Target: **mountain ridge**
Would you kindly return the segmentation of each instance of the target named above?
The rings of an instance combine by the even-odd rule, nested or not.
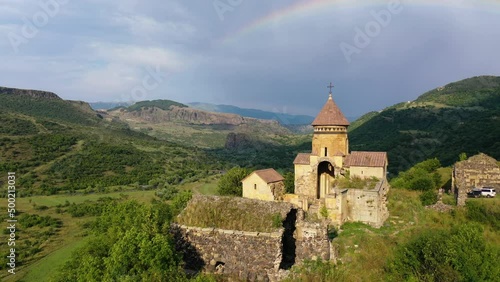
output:
[[[257,109],[253,109],[243,108],[231,105],[219,104],[204,103],[198,102],[187,103],[189,106],[194,108],[213,112],[226,113],[237,114],[244,117],[250,117],[254,118],[261,119],[275,120],[279,122],[283,125],[303,125],[310,124],[314,119],[314,117],[306,115],[295,115],[283,113],[271,112]]]
[[[490,76],[479,76],[451,83],[426,92],[413,101],[400,103],[390,106],[379,112],[368,113],[353,123],[353,127],[349,131],[351,150],[380,150],[389,152],[390,167],[389,172],[394,173],[408,169],[414,164],[429,158],[438,157],[444,165],[451,165],[457,160],[460,153],[464,152],[468,155],[472,155],[482,152],[490,155],[495,158],[500,159],[500,77]]]

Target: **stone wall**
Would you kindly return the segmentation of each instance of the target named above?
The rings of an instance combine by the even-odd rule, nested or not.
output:
[[[300,209],[291,209],[283,222],[283,227],[276,232],[271,233],[238,231],[213,228],[201,228],[175,224],[171,225],[171,232],[174,236],[177,250],[183,254],[183,258],[186,265],[186,269],[197,272],[202,271],[224,274],[230,277],[236,277],[245,281],[277,281],[279,277],[286,275],[286,270],[306,259],[313,260],[318,259],[329,260],[331,245],[328,237],[326,224],[308,222],[304,221],[304,211]]]
[[[319,259],[326,260],[330,260],[330,253],[331,245],[327,231],[327,226],[321,223],[313,223],[304,221],[304,212],[299,209],[297,217],[295,234],[294,234],[296,249],[296,262],[300,262],[306,259],[313,260]]]
[[[362,222],[377,227],[381,227],[384,222],[387,218],[389,214],[386,205],[387,199],[387,195],[389,188],[388,182],[384,180],[379,182],[374,190],[349,189],[347,193],[348,215],[347,221]]]
[[[478,154],[464,161],[459,162],[455,164],[452,176],[452,184],[457,202],[459,206],[464,205],[467,198],[467,192],[476,187],[480,188],[492,186],[490,187],[500,188],[500,168],[498,165],[496,160],[484,154]]]
[[[209,228],[203,228],[191,227],[180,225],[172,225],[171,230],[176,241],[176,246],[179,251],[183,253],[187,268],[196,271],[205,270],[210,272],[233,275],[245,280],[252,281],[268,281],[269,274],[278,272],[282,259],[282,240],[284,229],[273,233],[244,232],[240,231]]]

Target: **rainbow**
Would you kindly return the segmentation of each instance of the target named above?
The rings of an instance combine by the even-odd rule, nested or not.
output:
[[[389,0],[356,1],[349,0],[304,0],[279,10],[274,11],[259,18],[241,27],[235,31],[227,34],[218,41],[224,45],[236,41],[240,38],[257,31],[262,30],[275,23],[285,24],[286,22],[301,18],[305,15],[312,14],[336,7],[339,8],[349,8],[382,5],[389,3]],[[462,8],[462,4],[455,0],[401,0],[401,5],[414,5],[421,6]],[[470,1],[466,4],[479,4],[481,9],[487,11],[495,11],[500,10],[500,0],[482,0]]]

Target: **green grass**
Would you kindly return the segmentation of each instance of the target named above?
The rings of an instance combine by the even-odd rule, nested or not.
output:
[[[41,196],[37,196],[22,198],[17,199],[17,205],[22,208],[23,207],[33,206],[34,203],[38,206],[43,206],[54,207],[58,205],[64,205],[66,201],[77,204],[82,203],[86,201],[95,201],[103,197],[121,198],[124,194],[130,199],[134,199],[140,202],[145,203],[149,203],[155,196],[155,190],[149,190],[147,191],[131,191],[117,192],[102,194],[101,193],[81,195],[63,195]]]
[[[217,185],[220,178],[220,175],[215,175],[198,181],[184,184],[179,186],[179,190],[190,190],[194,193],[192,194],[209,195],[218,195],[217,189]]]
[[[87,238],[77,238],[77,240],[67,244],[49,254],[43,258],[30,265],[17,274],[15,274],[22,277],[22,281],[29,282],[36,282],[51,281],[50,279],[56,272],[56,270],[63,266],[65,262],[71,258],[72,252],[81,247],[85,244]],[[51,273],[47,273],[48,269],[52,270]],[[4,281],[15,281],[7,279]]]

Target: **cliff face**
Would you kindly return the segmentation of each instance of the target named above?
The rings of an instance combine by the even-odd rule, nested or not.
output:
[[[28,96],[34,98],[53,99],[62,100],[59,96],[54,93],[45,91],[35,90],[29,90],[12,88],[0,87],[0,93],[2,94],[15,95],[21,95]]]
[[[274,126],[279,126],[279,122],[272,120],[258,120],[260,119],[242,117],[235,114],[215,113],[189,108],[184,108],[173,106],[168,111],[153,107],[145,107],[138,111],[132,111],[130,112],[125,109],[120,109],[113,111],[116,114],[129,118],[138,118],[148,122],[157,123],[176,121],[182,121],[190,124],[211,125],[232,125],[236,126],[246,124],[261,124],[269,126],[276,125]]]

